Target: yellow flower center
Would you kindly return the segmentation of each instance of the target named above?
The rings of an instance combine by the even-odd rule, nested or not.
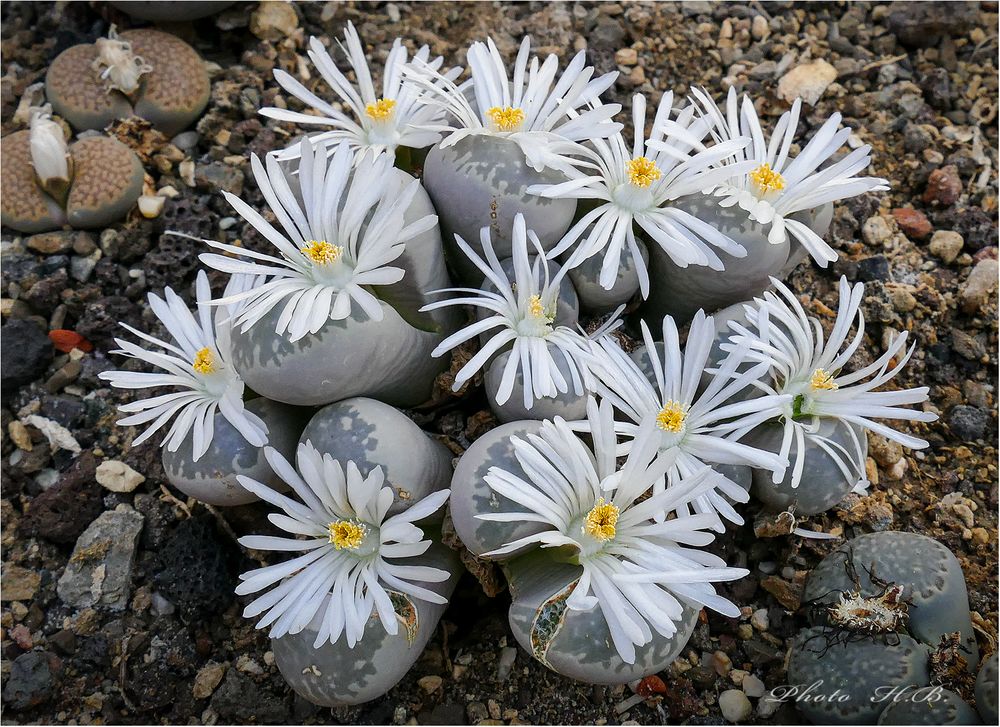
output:
[[[605,502],[604,498],[599,498],[595,505],[587,515],[585,520],[584,527],[585,532],[594,538],[601,541],[607,541],[615,537],[616,531],[616,526],[620,513],[619,508],[611,502]]]
[[[630,183],[638,187],[646,188],[659,179],[662,175],[660,171],[656,166],[654,162],[645,157],[640,156],[627,162],[626,166],[626,170]]]
[[[509,132],[518,130],[525,120],[525,115],[523,109],[507,106],[505,107],[493,107],[488,110],[487,113],[497,130],[503,132]]]
[[[661,430],[676,433],[680,433],[684,427],[687,415],[687,408],[680,403],[673,400],[668,400],[658,414],[656,419],[657,425]]]
[[[839,388],[832,374],[821,368],[817,368],[813,373],[810,380],[810,386],[815,390],[836,390]]]
[[[334,545],[337,550],[346,548],[352,550],[359,548],[367,534],[367,529],[364,524],[351,520],[339,520],[330,523],[328,526],[329,534],[329,542]]]
[[[372,103],[367,104],[365,110],[366,114],[374,121],[384,121],[391,117],[397,101],[390,99],[379,99]]]
[[[343,248],[339,246],[331,244],[324,240],[308,240],[306,246],[302,250],[303,254],[317,264],[322,265],[333,263],[340,257],[343,252]]]
[[[768,163],[764,163],[749,174],[750,179],[756,187],[759,194],[764,195],[774,191],[780,191],[784,189],[785,185],[784,179],[780,173],[772,169]]]
[[[213,373],[216,369],[215,364],[214,355],[210,349],[206,347],[197,352],[192,365],[192,369],[197,373],[206,375]]]
[[[530,316],[537,318],[549,318],[551,317],[546,315],[545,309],[540,296],[538,295],[534,295],[529,298],[528,309]]]

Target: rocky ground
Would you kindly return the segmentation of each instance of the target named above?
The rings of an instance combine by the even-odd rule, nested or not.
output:
[[[868,283],[866,356],[893,331],[910,330],[918,349],[899,385],[927,385],[940,421],[920,429],[931,447],[917,454],[873,440],[870,496],[851,498],[817,522],[825,531],[850,535],[888,529],[916,531],[943,541],[962,561],[982,653],[997,648],[997,301],[997,4],[670,4],[304,3],[235,6],[213,18],[169,28],[193,44],[212,66],[213,98],[197,127],[169,141],[134,129],[119,132],[141,154],[156,188],[174,188],[158,219],[132,218],[111,230],[24,236],[3,230],[2,657],[4,723],[341,723],[452,724],[725,722],[739,717],[771,724],[800,721],[790,706],[773,711],[757,699],[765,688],[783,684],[787,642],[804,623],[799,602],[803,579],[833,544],[769,535],[766,521],[730,532],[717,547],[733,565],[747,565],[753,575],[723,589],[744,610],[742,619],[704,618],[680,660],[641,689],[590,687],[555,676],[516,647],[506,625],[507,595],[487,597],[472,574],[466,575],[435,637],[411,673],[389,695],[359,708],[319,709],[292,695],[275,669],[267,638],[239,615],[243,605],[232,593],[237,573],[251,565],[234,538],[256,528],[264,509],[252,506],[220,511],[180,499],[166,484],[155,446],[128,447],[132,434],[113,426],[119,395],[101,385],[96,374],[117,364],[108,355],[118,320],[149,327],[146,293],[169,285],[189,296],[199,247],[164,230],[254,244],[257,236],[233,214],[218,192],[224,188],[260,204],[246,155],[282,146],[296,132],[255,113],[278,97],[272,68],[300,72],[309,35],[332,39],[350,18],[380,60],[396,35],[463,63],[466,44],[490,33],[508,55],[524,33],[563,58],[583,47],[600,71],[620,69],[615,100],[703,85],[718,97],[732,84],[761,98],[772,121],[788,106],[780,97],[800,91],[820,96],[804,115],[812,128],[839,110],[859,142],[874,145],[873,173],[891,179],[892,191],[839,205],[831,235],[842,259],[828,271],[803,264],[790,279],[819,315],[829,315],[840,274]],[[5,134],[24,126],[15,114],[23,89],[43,78],[48,64],[61,50],[132,22],[103,3],[12,3],[3,4],[2,125]],[[491,424],[480,394],[446,414],[420,414],[420,424],[460,449]],[[59,329],[79,334],[59,337],[55,350],[46,332]],[[96,593],[89,586],[97,568],[106,576]]]

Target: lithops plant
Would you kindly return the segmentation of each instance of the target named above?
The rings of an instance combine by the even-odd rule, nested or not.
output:
[[[182,3],[160,0],[112,0],[109,4],[136,19],[158,22],[182,22],[194,20],[206,17],[221,11],[234,4],[234,0],[191,0]]]
[[[142,390],[167,386],[176,391],[122,404],[118,410],[128,415],[117,422],[120,426],[149,425],[130,445],[135,447],[150,438],[173,420],[161,444],[166,448],[164,463],[168,479],[186,494],[213,504],[240,504],[255,499],[236,485],[233,478],[244,473],[270,478],[274,476],[260,460],[257,450],[268,442],[268,428],[258,412],[272,419],[281,431],[274,436],[284,449],[296,434],[295,416],[286,409],[271,408],[261,403],[249,408],[243,404],[244,384],[232,364],[230,337],[230,309],[218,308],[214,317],[208,305],[211,297],[207,275],[201,271],[196,282],[197,317],[190,312],[181,298],[170,288],[165,289],[163,298],[149,293],[149,305],[172,340],[165,340],[122,323],[124,329],[155,348],[149,350],[123,338],[114,339],[121,348],[113,352],[141,361],[161,370],[151,373],[128,370],[102,372],[98,376],[115,388]],[[247,280],[238,278],[231,283],[230,293]],[[217,428],[217,413],[226,421]]]
[[[311,108],[314,113],[308,114],[275,107],[265,107],[259,111],[263,116],[302,125],[330,127],[310,137],[312,143],[328,142],[330,149],[344,140],[361,156],[384,152],[395,159],[397,148],[420,149],[437,143],[441,138],[441,131],[427,128],[443,126],[446,111],[437,106],[422,103],[423,92],[419,85],[402,73],[409,63],[417,63],[435,73],[443,64],[443,57],[431,59],[428,46],[423,46],[410,58],[399,37],[394,42],[383,69],[381,93],[377,93],[361,40],[353,24],[349,21],[344,31],[344,43],[340,44],[357,81],[352,84],[338,68],[319,38],[310,37],[308,55],[319,75],[336,96],[338,103],[353,112],[352,119],[283,70],[275,68],[274,77],[283,90]],[[299,158],[302,148],[297,142],[277,153],[281,160]],[[456,68],[444,73],[450,79],[457,77],[462,68]]]
[[[60,125],[51,119],[49,106],[32,109],[30,129],[7,135],[2,142],[2,173],[4,180],[4,193],[2,203],[2,224],[20,232],[30,233],[48,231],[68,225],[81,230],[105,227],[123,218],[134,205],[142,192],[144,171],[138,158],[127,146],[112,138],[100,136],[87,137],[68,145]]]
[[[719,518],[714,514],[688,514],[687,505],[713,485],[717,475],[705,466],[699,473],[647,498],[645,494],[674,462],[674,454],[659,452],[651,421],[645,424],[622,467],[617,465],[618,443],[610,402],[588,404],[588,433],[593,443],[590,447],[560,418],[542,423],[537,434],[509,438],[523,477],[494,465],[484,479],[493,492],[519,505],[519,510],[478,512],[474,516],[489,523],[532,523],[540,526],[537,531],[511,540],[483,557],[506,556],[532,545],[543,547],[504,564],[512,585],[511,627],[522,646],[552,669],[582,681],[608,684],[621,683],[662,670],[685,645],[701,605],[735,616],[739,609],[715,593],[712,583],[742,578],[747,570],[727,567],[722,559],[690,546],[706,545],[715,537],[709,532]],[[678,517],[662,522],[665,512],[678,512]]]
[[[905,696],[897,701],[891,701],[879,716],[878,725],[939,725],[943,727],[949,725],[977,725],[981,723],[976,711],[955,692],[937,687],[929,687]]]
[[[278,250],[275,256],[208,240],[206,244],[229,255],[202,253],[202,262],[226,273],[261,276],[261,284],[220,302],[242,304],[234,320],[232,361],[252,389],[272,399],[298,405],[321,405],[360,394],[402,406],[418,405],[429,398],[434,379],[443,366],[428,355],[441,340],[440,333],[416,328],[376,294],[376,288],[397,284],[408,271],[390,263],[399,262],[406,242],[435,227],[437,218],[431,213],[406,224],[406,213],[420,186],[413,179],[400,191],[392,172],[392,160],[385,155],[356,160],[346,141],[329,158],[324,144],[313,145],[306,139],[298,168],[300,200],[291,192],[285,172],[274,157],[251,159],[255,178],[281,229],[276,228],[234,194],[223,193],[235,210]],[[427,249],[427,255],[441,257],[440,250]],[[425,243],[433,247],[436,236]],[[427,279],[441,279],[442,272]]]
[[[103,129],[116,119],[137,115],[151,122],[157,129],[170,136],[182,131],[201,115],[210,97],[210,83],[204,63],[195,50],[176,36],[161,31],[145,28],[117,33],[112,25],[107,38],[100,38],[95,43],[72,46],[55,58],[46,73],[46,97],[58,114],[68,120],[76,130]]]
[[[567,326],[556,324],[556,315],[566,267],[559,267],[551,277],[540,241],[533,231],[527,229],[524,216],[517,214],[513,226],[513,281],[509,278],[494,249],[489,228],[481,228],[480,244],[485,260],[460,237],[455,239],[462,251],[476,266],[489,284],[482,289],[459,288],[437,291],[441,293],[458,293],[459,297],[450,298],[425,306],[424,310],[457,305],[470,305],[493,313],[479,319],[443,340],[431,354],[436,357],[477,336],[488,337],[478,351],[454,376],[454,387],[456,391],[482,368],[486,368],[487,394],[491,407],[502,422],[530,418],[540,419],[560,414],[578,417],[585,411],[585,397],[591,386],[587,366],[582,363],[588,343],[587,337]],[[535,252],[534,263],[528,258],[529,239]]]
[[[794,157],[790,154],[798,128],[802,100],[797,99],[779,119],[770,138],[766,139],[751,97],[745,94],[740,106],[735,88],[730,89],[723,111],[702,88],[692,90],[692,102],[701,118],[711,121],[710,132],[716,143],[710,149],[739,140],[750,141],[734,148],[733,154],[715,159],[710,172],[729,171],[728,178],[713,177],[713,194],[721,209],[711,210],[711,197],[703,195],[685,198],[680,205],[700,220],[737,241],[744,250],[738,261],[724,254],[721,259],[725,269],[680,268],[674,260],[652,247],[652,269],[664,284],[651,299],[644,312],[656,319],[668,313],[685,320],[699,308],[714,310],[761,293],[768,285],[768,276],[783,276],[808,255],[823,268],[839,256],[823,239],[832,219],[832,203],[861,194],[889,190],[887,179],[857,176],[871,164],[870,145],[861,145],[836,162],[828,163],[852,134],[851,128],[840,128],[841,114],[833,114]]]
[[[813,570],[806,583],[802,602],[810,604],[810,612],[816,621],[856,632],[865,628],[867,619],[878,618],[879,608],[868,608],[865,602],[877,598],[893,586],[902,587],[897,602],[906,615],[898,631],[905,631],[932,650],[938,646],[943,636],[958,632],[968,670],[974,670],[978,660],[978,649],[970,617],[966,584],[958,559],[942,543],[917,533],[887,531],[861,535],[841,545]],[[852,623],[850,604],[855,602],[859,619]]]
[[[530,56],[530,38],[523,38],[511,76],[493,40],[473,43],[467,54],[472,84],[459,86],[426,64],[413,63],[402,72],[419,83],[431,105],[445,107],[455,124],[432,127],[446,134],[444,140],[429,151],[424,166],[424,182],[441,216],[446,245],[458,234],[476,248],[480,226],[490,224],[494,247],[499,257],[510,257],[514,216],[523,215],[547,251],[555,245],[569,227],[576,208],[575,200],[550,200],[527,193],[530,186],[566,182],[565,174],[556,169],[566,163],[554,153],[553,140],[602,139],[618,131],[622,125],[609,120],[620,108],[619,104],[600,104],[598,96],[614,82],[617,72],[594,78],[594,69],[586,64],[583,50],[577,54],[560,76],[558,59],[552,54],[542,63]],[[453,266],[461,277],[471,276],[471,282],[478,282],[476,272],[457,254]]]
[[[840,638],[823,628],[804,629],[792,642],[788,665],[788,681],[791,688],[785,696],[791,701],[814,685],[811,699],[804,698],[795,701],[795,707],[814,724],[855,725],[873,725],[892,700],[890,695],[883,702],[877,699],[878,694],[886,695],[894,688],[899,692],[912,692],[929,687],[931,677],[928,668],[929,648],[905,634],[881,634],[855,639]]]
[[[448,490],[436,491],[394,515],[387,515],[395,497],[392,487],[383,487],[384,473],[378,466],[363,476],[354,461],[342,462],[304,442],[298,446],[295,468],[270,446],[264,450],[268,462],[295,493],[291,498],[246,477],[239,478],[242,485],[282,512],[271,516],[272,523],[296,537],[246,536],[239,543],[251,549],[303,553],[293,559],[242,574],[237,595],[260,594],[243,610],[246,618],[260,617],[256,628],[268,628],[276,661],[285,679],[304,698],[324,706],[361,703],[385,693],[401,678],[421,653],[447,603],[461,570],[456,556],[441,546],[434,547],[417,522],[435,514],[448,499]]]
[[[713,168],[713,164],[741,150],[746,140],[727,140],[708,148],[702,142],[709,128],[705,119],[694,119],[694,109],[689,107],[673,118],[673,93],[667,92],[660,101],[649,138],[645,137],[646,103],[644,95],[634,95],[632,112],[635,136],[630,148],[620,131],[606,140],[595,140],[589,144],[557,143],[552,146],[564,155],[560,168],[567,168],[568,182],[532,186],[528,191],[548,199],[595,199],[599,203],[583,215],[551,251],[553,257],[575,247],[581,260],[601,255],[600,285],[610,290],[616,282],[623,254],[627,252],[636,270],[642,298],[650,296],[650,281],[636,234],[637,227],[660,252],[680,267],[701,266],[723,269],[717,250],[742,258],[746,251],[726,235],[673,203],[678,199],[710,189],[725,178],[728,170]]]
[[[847,368],[863,340],[864,320],[861,304],[864,297],[864,284],[851,285],[842,277],[839,288],[840,299],[836,319],[828,338],[820,321],[807,315],[796,295],[776,279],[771,280],[776,292],[768,291],[744,307],[746,324],[736,320],[729,322],[734,334],[723,348],[748,347],[747,359],[771,366],[762,384],[765,390],[792,397],[784,406],[779,421],[781,437],[766,429],[749,437],[758,446],[766,446],[786,457],[792,455],[790,473],[775,472],[773,482],[777,490],[773,498],[764,495],[765,502],[783,506],[793,503],[799,512],[821,512],[838,492],[841,497],[852,491],[864,469],[867,441],[864,431],[872,431],[911,449],[925,448],[928,442],[875,420],[931,422],[938,418],[934,413],[906,408],[927,401],[928,387],[877,392],[903,369],[915,349],[906,347],[908,335],[905,330],[891,342],[883,354],[869,364],[852,371]],[[830,484],[832,491],[809,487],[799,490],[808,460],[812,476]],[[850,427],[823,426],[824,421],[838,421]],[[822,450],[823,455],[809,456],[814,447]]]
[[[975,685],[976,708],[984,724],[993,724],[998,722],[998,654],[995,652],[985,659],[980,668]]]
[[[451,474],[451,453],[443,444],[431,438],[400,410],[373,399],[359,397],[344,400],[324,407],[314,414],[302,432],[300,442],[310,442],[321,451],[341,461],[351,460],[364,476],[377,467],[383,471],[387,485],[392,488],[394,500],[389,512],[394,514],[432,493],[448,487]]]
[[[622,413],[614,428],[637,443],[638,432],[649,426],[659,451],[674,454],[674,463],[654,485],[654,493],[672,488],[707,465],[732,465],[756,467],[766,472],[783,472],[787,466],[787,457],[740,441],[748,431],[779,415],[791,401],[787,394],[769,394],[733,402],[746,388],[755,387],[769,367],[765,362],[740,370],[750,352],[749,345],[736,346],[718,366],[705,388],[700,388],[715,337],[715,322],[700,311],[692,321],[685,346],[681,349],[677,324],[668,316],[662,320],[662,347],[656,343],[645,321],[640,322],[645,348],[632,354],[649,359],[646,371],[608,335],[591,345],[592,357],[589,367],[597,381],[596,392]],[[743,520],[731,503],[748,501],[747,489],[720,473],[716,479],[717,489],[710,488],[690,503],[697,513],[717,513],[730,522],[742,524]]]
[[[176,451],[163,447],[162,462],[168,481],[184,494],[199,501],[218,506],[235,506],[255,501],[259,499],[240,485],[236,477],[242,475],[267,484],[274,488],[283,489],[283,484],[268,464],[260,447],[250,442],[224,417],[214,420],[212,441],[206,451],[195,460],[192,456],[194,429],[184,438]],[[267,443],[287,458],[293,456],[299,439],[299,435],[308,418],[309,411],[259,397],[245,402],[245,410],[259,419],[267,430]]]
[[[488,431],[472,443],[457,462],[451,482],[450,511],[455,530],[465,547],[477,557],[498,549],[505,544],[544,530],[544,525],[527,520],[502,522],[496,521],[487,522],[476,516],[488,513],[510,513],[520,511],[520,506],[514,501],[493,491],[487,484],[485,478],[491,468],[496,467],[522,479],[527,477],[515,454],[514,443],[538,432],[542,423],[533,419],[502,424]],[[521,550],[489,557],[498,560],[504,560],[525,552]]]

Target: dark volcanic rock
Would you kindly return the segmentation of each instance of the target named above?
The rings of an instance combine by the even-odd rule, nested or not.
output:
[[[948,423],[953,434],[962,441],[969,442],[983,438],[990,419],[988,413],[979,408],[963,404],[955,406],[948,415]]]
[[[40,377],[53,359],[54,351],[52,344],[45,332],[32,322],[26,320],[14,319],[5,324],[0,331],[3,343],[0,352],[0,386],[5,394]]]
[[[201,618],[223,610],[234,598],[236,553],[232,542],[218,532],[211,517],[206,515],[183,520],[163,547],[158,560],[154,582],[166,598],[177,605],[185,619]]]
[[[21,531],[28,536],[42,537],[57,543],[74,543],[91,521],[99,515],[102,509],[102,490],[95,480],[96,460],[91,452],[85,452],[73,462],[72,466],[62,474],[57,484],[37,496],[32,502],[30,508],[21,522]]]
[[[928,47],[936,45],[943,36],[954,36],[968,29],[976,19],[978,11],[978,4],[966,2],[947,3],[906,1],[891,3],[888,21],[889,28],[903,45],[911,47]]]
[[[10,674],[3,688],[2,695],[3,702],[15,711],[23,711],[42,704],[51,697],[54,689],[54,680],[61,668],[60,660],[55,655],[48,652],[34,651],[23,654],[14,660]]]

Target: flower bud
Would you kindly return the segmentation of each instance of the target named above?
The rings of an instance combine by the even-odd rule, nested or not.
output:
[[[61,126],[51,119],[51,107],[47,104],[41,107],[35,107],[30,110],[30,149],[32,164],[40,186],[48,193],[59,200],[65,196],[71,177],[71,159],[68,153],[66,140]]]

